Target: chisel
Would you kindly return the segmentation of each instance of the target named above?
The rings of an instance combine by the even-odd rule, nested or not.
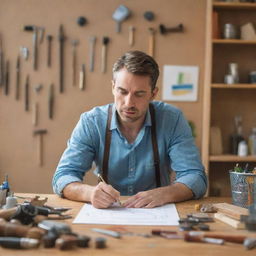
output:
[[[131,48],[134,44],[134,37],[135,27],[133,26],[129,26],[129,46],[131,46]]]
[[[7,59],[5,69],[5,91],[4,89],[5,95],[7,95],[9,94],[9,62]]]
[[[36,101],[33,105],[32,116],[32,124],[35,126],[37,126],[38,122],[38,104]]]
[[[24,93],[25,97],[25,111],[29,111],[29,75],[27,75],[25,85],[25,95]]]
[[[33,66],[34,70],[37,70],[38,66],[38,50],[37,42],[38,38],[37,40],[38,37],[37,32],[38,34],[37,28],[35,25],[33,28]]]
[[[80,77],[79,86],[80,90],[84,90],[85,88],[85,64],[82,64],[80,73]]]
[[[103,37],[102,44],[102,62],[101,69],[102,73],[105,73],[106,71],[107,54],[107,46],[109,42],[109,37]]]
[[[51,35],[47,35],[47,66],[50,67],[51,67],[51,54],[52,42],[53,36]]]
[[[94,36],[90,36],[89,38],[90,48],[89,53],[90,59],[89,64],[90,62],[90,72],[93,72],[94,70],[94,65],[95,51],[96,37]]]
[[[53,115],[54,99],[54,85],[52,84],[51,83],[49,87],[48,100],[48,115],[49,119],[53,119]]]
[[[18,100],[19,100],[20,90],[20,58],[18,55],[16,65],[16,86],[15,99]]]
[[[33,69],[36,70],[37,70],[38,54],[38,30],[37,26],[30,25],[26,25],[25,27],[24,25],[24,30],[27,31],[33,31]]]
[[[76,83],[76,71],[77,59],[76,48],[79,43],[79,41],[77,40],[73,40],[71,41],[72,47],[72,83],[74,87]]]
[[[65,38],[63,29],[63,25],[60,25],[59,30],[59,37],[58,35],[59,41],[59,89],[60,93],[63,93],[64,89],[64,44]]]
[[[154,57],[154,51],[155,45],[154,47],[155,41],[155,30],[154,28],[150,28],[148,29],[150,34],[149,37],[149,45],[148,54],[153,57]]]
[[[47,130],[45,129],[38,129],[40,130],[36,130],[34,131],[34,135],[35,135],[39,137],[38,146],[38,160],[39,166],[42,166],[43,164],[43,135],[47,133]]]

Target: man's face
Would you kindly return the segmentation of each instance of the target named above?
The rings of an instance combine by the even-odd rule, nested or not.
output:
[[[124,68],[119,71],[115,73],[115,79],[112,83],[112,92],[114,96],[114,100],[119,117],[122,123],[131,123],[140,120],[140,121],[144,120],[150,101],[154,99],[159,89],[155,88],[152,92],[150,81],[150,76],[141,76],[132,74],[128,72],[126,68]]]

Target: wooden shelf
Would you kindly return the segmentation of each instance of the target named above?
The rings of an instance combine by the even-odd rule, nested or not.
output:
[[[256,46],[256,40],[250,40],[234,39],[213,39],[212,42],[214,44],[231,44],[246,45],[251,45],[255,44]]]
[[[215,88],[232,89],[256,89],[256,84],[243,83],[237,84],[231,84],[217,83],[213,83],[212,85],[211,83],[211,88]]]
[[[235,10],[243,10],[241,9],[248,10],[255,10],[256,8],[256,3],[241,3],[219,2],[215,2],[213,3],[213,7],[214,9],[218,9]]]
[[[250,156],[242,157],[235,155],[211,155],[209,158],[210,162],[256,162],[256,156]]]

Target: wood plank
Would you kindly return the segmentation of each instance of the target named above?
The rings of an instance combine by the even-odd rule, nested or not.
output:
[[[215,218],[235,228],[236,229],[245,229],[245,227],[244,223],[241,222],[226,215],[221,213],[215,213],[214,215],[214,219]]]
[[[211,162],[256,162],[256,157],[254,156],[248,156],[242,157],[235,155],[226,154],[224,155],[211,155],[209,159],[210,159]]]
[[[217,83],[213,83],[212,85],[211,83],[211,88],[215,88],[228,89],[256,89],[256,84],[243,83],[237,84],[233,84]]]
[[[248,209],[243,208],[238,206],[226,203],[216,203],[218,204],[213,204],[214,208],[216,208],[217,212],[220,213],[225,214],[227,216],[232,218],[236,220],[240,220],[240,216],[243,215],[248,215]]]

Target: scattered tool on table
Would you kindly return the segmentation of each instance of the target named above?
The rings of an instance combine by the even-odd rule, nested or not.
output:
[[[85,72],[86,72],[85,68],[85,64],[82,64],[81,67],[79,78],[79,88],[80,90],[84,90],[85,88]]]
[[[95,248],[100,249],[106,248],[106,239],[102,237],[97,237],[95,240]]]
[[[160,34],[164,35],[168,33],[184,32],[184,28],[183,24],[180,24],[175,27],[171,27],[167,28],[165,25],[161,24],[160,23],[159,28]]]
[[[49,87],[48,98],[48,115],[49,119],[53,119],[54,107],[54,85],[52,84],[51,83]]]
[[[77,67],[77,57],[76,48],[79,43],[79,40],[73,40],[71,41],[72,47],[72,83],[74,87],[76,83],[76,77],[77,73],[76,75],[77,71],[76,73]]]
[[[65,250],[74,248],[75,247],[80,247],[87,248],[89,245],[90,237],[84,235],[80,235],[76,233],[72,232],[72,230],[68,225],[64,223],[51,221],[47,220],[44,220],[38,224],[38,228],[39,227],[47,231],[47,233],[43,236],[42,241],[45,248],[51,248],[55,247],[61,250]]]
[[[39,137],[38,140],[38,151],[37,149],[38,157],[38,162],[39,166],[42,166],[43,164],[43,135],[47,133],[47,130],[45,129],[39,129],[34,131],[34,135],[35,135]]]
[[[95,232],[96,232],[109,236],[116,238],[121,238],[121,234],[119,232],[105,229],[95,228],[90,229]]]
[[[210,229],[209,225],[204,224],[207,222],[214,222],[213,218],[212,218],[207,215],[203,215],[199,216],[199,215],[188,214],[186,218],[180,218],[179,223],[180,230],[184,231],[197,230],[209,231]]]
[[[22,249],[29,249],[36,248],[38,247],[40,243],[38,239],[27,238],[25,237],[20,238],[16,237],[0,237],[0,245],[5,248]]]
[[[46,39],[47,37],[47,66],[50,67],[51,67],[51,61],[52,57],[51,59],[52,49],[52,44],[53,36],[51,35],[47,35]]]
[[[102,50],[101,59],[102,57],[101,69],[102,73],[105,73],[106,71],[107,55],[107,46],[109,43],[109,39],[110,41],[109,37],[104,36],[102,40]]]
[[[135,27],[133,26],[129,26],[129,46],[131,46],[131,48],[134,44],[134,39]]]
[[[64,89],[64,47],[65,37],[63,27],[63,25],[60,25],[59,30],[59,36],[58,34],[59,42],[59,89],[60,93],[63,93]]]
[[[249,208],[249,215],[241,215],[240,219],[242,223],[244,223],[246,229],[250,231],[256,231],[256,209],[255,198],[254,200],[254,204],[252,204]]]
[[[29,93],[30,89],[29,80],[29,75],[26,76],[25,89],[25,94],[24,92],[25,100],[25,111],[29,111],[29,101],[30,91]]]
[[[19,100],[20,92],[20,56],[17,57],[16,66],[16,83],[15,98],[17,100]]]
[[[112,17],[116,22],[116,32],[119,33],[121,32],[121,23],[129,17],[131,13],[129,9],[125,6],[124,5],[120,5],[115,11],[112,16]]]
[[[95,48],[96,40],[96,36],[90,36],[89,39],[89,54],[90,58],[89,62],[90,64],[89,63],[90,67],[90,72],[93,72],[94,71],[95,55]]]
[[[10,190],[10,188],[8,180],[8,175],[5,175],[5,179],[1,185],[0,186],[0,208],[6,204],[6,198],[9,194]]]

